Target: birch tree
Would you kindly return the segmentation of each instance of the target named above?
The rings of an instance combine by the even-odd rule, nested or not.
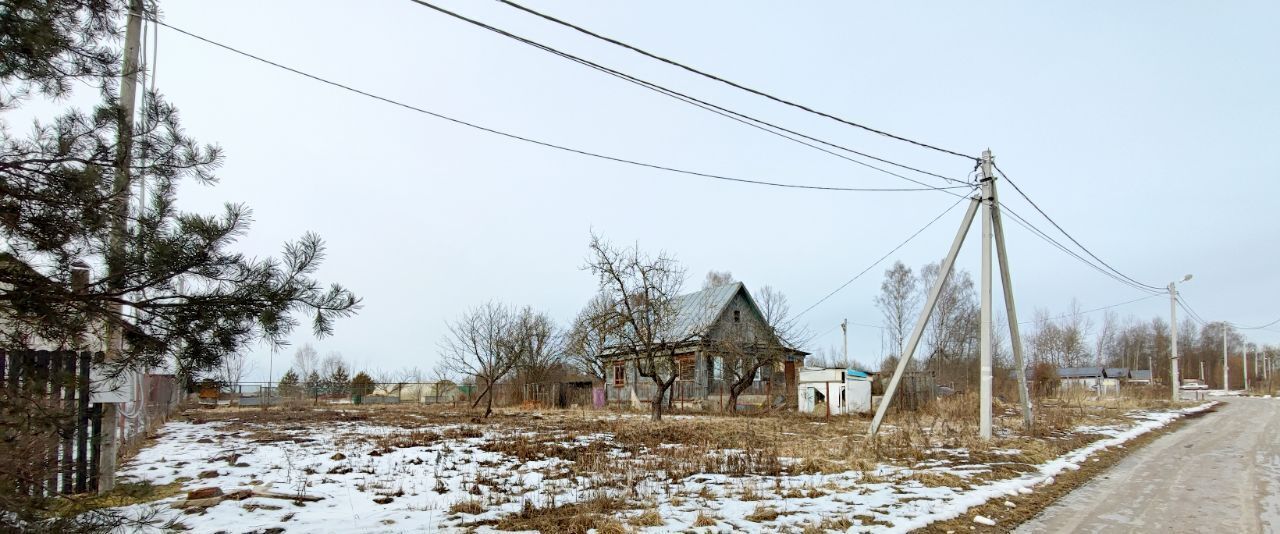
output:
[[[880,294],[875,297],[875,302],[883,316],[883,322],[890,337],[890,350],[893,356],[901,357],[906,338],[914,326],[914,322],[918,313],[921,298],[918,281],[911,269],[898,260],[891,269],[885,270],[885,278],[881,284]]]

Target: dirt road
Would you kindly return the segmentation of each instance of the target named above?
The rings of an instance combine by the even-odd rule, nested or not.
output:
[[[1072,492],[1015,531],[1020,533],[1097,532],[1211,532],[1234,533],[1280,532],[1280,399],[1225,398],[1225,403],[1213,413],[1187,423],[1183,428],[1161,437],[1122,460],[1106,472]]]

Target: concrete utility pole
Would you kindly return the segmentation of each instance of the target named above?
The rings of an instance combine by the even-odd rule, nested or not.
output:
[[[1176,282],[1170,282],[1168,288],[1170,299],[1171,323],[1170,321],[1171,333],[1171,400],[1175,402],[1179,400],[1180,385],[1179,376],[1178,333],[1178,326],[1176,318],[1177,296]],[[1189,281],[1193,276],[1189,274],[1184,276],[1182,282]]]
[[[1249,372],[1248,349],[1248,342],[1243,343],[1242,356],[1242,368],[1244,384],[1244,390],[1247,394],[1249,390]]]
[[[1205,380],[1204,367],[1204,362],[1202,361],[1198,363],[1200,363],[1200,370],[1199,377],[1202,382]]]
[[[843,344],[843,348],[842,353],[843,361],[842,365],[849,366],[848,351],[847,324],[847,318],[843,319],[840,325],[842,330]]]
[[[1020,335],[1019,324],[1012,288],[1011,271],[1009,265],[1002,220],[1002,212],[999,207],[998,192],[993,182],[991,186],[992,198],[992,220],[995,231],[995,244],[1001,277],[1002,291],[1006,307],[1006,313],[1010,335],[1010,340],[1018,385],[1019,399],[1022,409],[1024,427],[1025,431],[1032,431],[1033,417],[1027,382],[1026,367]],[[988,150],[988,160],[990,155]]]
[[[992,324],[992,287],[991,258],[993,237],[992,220],[992,185],[994,180],[992,170],[991,152],[987,150],[982,153],[981,167],[983,176],[981,182],[982,208],[981,231],[981,271],[980,294],[981,307],[980,314],[980,417],[979,436],[983,439],[990,439],[992,432]]]
[[[1221,325],[1223,340],[1223,392],[1225,393],[1229,391],[1229,368],[1227,348],[1227,338],[1228,332],[1225,320]]]
[[[1019,394],[1026,428],[1030,430],[1033,422],[1028,392],[1016,311],[1013,299],[1012,287],[999,204],[997,200],[991,150],[983,151],[981,166],[983,175],[980,196],[973,197],[951,247],[928,294],[926,302],[903,350],[897,366],[869,428],[869,435],[873,436],[877,433],[904,373],[917,349],[925,327],[933,312],[944,284],[953,271],[956,258],[980,205],[983,209],[983,247],[981,300],[980,363],[980,436],[988,440],[992,434],[992,337],[991,251],[993,238],[999,261],[1015,366],[1018,370]]]
[[[121,114],[118,127],[118,138],[111,210],[112,225],[109,243],[109,254],[119,259],[124,253],[130,197],[131,175],[130,171],[140,38],[143,4],[142,0],[131,0],[127,18],[120,97]],[[99,475],[99,493],[106,493],[114,489],[116,465],[120,439],[119,432],[120,422],[116,403],[104,403]],[[123,352],[123,308],[118,304],[111,304],[108,311],[105,361],[109,364],[120,360]],[[108,261],[108,287],[113,291],[123,290],[124,283],[118,262]]]

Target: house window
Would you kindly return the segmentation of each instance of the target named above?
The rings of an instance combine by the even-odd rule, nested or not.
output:
[[[613,373],[613,382],[616,387],[621,387],[625,385],[625,380],[626,370],[625,363],[619,362],[614,364]]]
[[[695,368],[694,358],[691,356],[685,356],[677,359],[678,371],[677,379],[683,381],[690,381],[694,380]]]
[[[741,322],[740,321],[740,310],[735,309],[733,312],[733,319],[735,323]]]

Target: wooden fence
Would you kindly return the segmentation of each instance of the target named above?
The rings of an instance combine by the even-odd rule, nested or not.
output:
[[[90,371],[94,361],[101,361],[102,353],[58,351],[0,351],[0,376],[4,381],[5,426],[6,440],[25,434],[36,438],[37,443],[27,460],[34,469],[25,469],[9,475],[15,476],[18,492],[33,496],[79,493],[97,490],[102,426],[102,405],[90,402]]]

